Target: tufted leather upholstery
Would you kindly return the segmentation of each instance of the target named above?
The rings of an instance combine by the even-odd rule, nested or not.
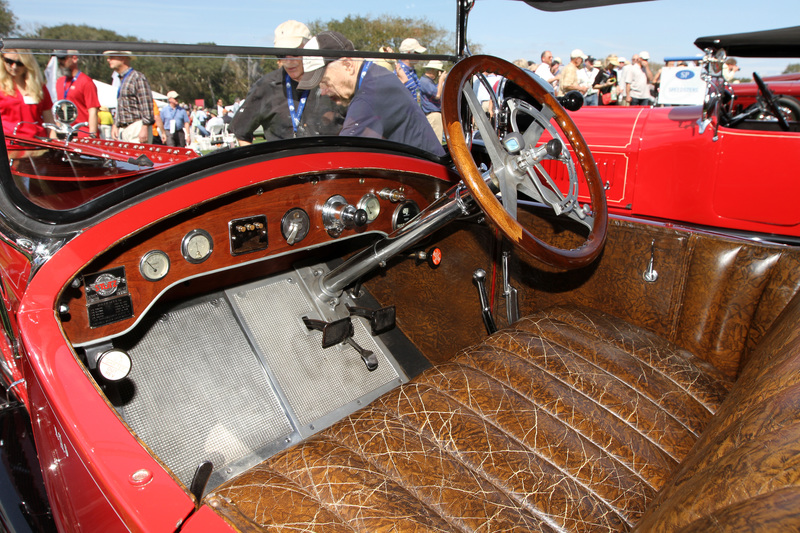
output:
[[[656,335],[591,309],[553,308],[531,316],[461,352],[452,362],[439,365],[305,442],[275,456],[218,488],[205,501],[237,528],[245,531],[266,528],[317,531],[361,530],[492,531],[627,530],[639,522],[658,493],[674,475],[727,397],[731,382],[709,364]]]

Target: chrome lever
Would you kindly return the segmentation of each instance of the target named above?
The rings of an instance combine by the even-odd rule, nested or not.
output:
[[[502,255],[502,270],[504,285],[504,289],[503,294],[506,301],[507,320],[509,325],[519,321],[518,294],[517,289],[510,284],[509,269],[509,260],[511,255],[511,251],[504,251]]]
[[[486,273],[483,269],[476,269],[473,274],[473,279],[477,286],[480,302],[482,316],[487,333],[491,335],[497,331],[497,327],[493,318],[485,285]]]
[[[654,269],[654,264],[655,242],[653,239],[651,242],[651,252],[650,257],[647,268],[643,274],[643,278],[646,282],[651,283],[657,281],[658,277],[658,272]]]

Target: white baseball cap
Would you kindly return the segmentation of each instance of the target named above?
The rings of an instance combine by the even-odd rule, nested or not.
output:
[[[295,20],[288,20],[279,25],[275,30],[274,45],[277,48],[301,48],[311,37],[309,28],[304,24]]]
[[[585,55],[581,49],[573,49],[571,53],[570,58],[575,58],[579,57],[585,60],[589,57],[586,54]]]
[[[424,53],[427,49],[424,47],[422,47],[418,40],[414,38],[408,38],[403,40],[399,48],[399,53]]]

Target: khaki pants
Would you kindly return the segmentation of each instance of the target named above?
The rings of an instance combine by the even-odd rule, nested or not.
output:
[[[119,131],[119,140],[124,142],[139,143],[139,134],[143,125],[141,119],[130,124]],[[152,128],[148,128],[148,138],[146,143],[152,143]]]
[[[443,136],[443,121],[441,112],[433,112],[426,115],[428,121],[435,133],[440,142],[442,142]]]

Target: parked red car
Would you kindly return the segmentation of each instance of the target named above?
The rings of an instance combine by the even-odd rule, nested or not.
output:
[[[443,111],[448,153],[445,157],[384,139],[346,136],[297,138],[221,151],[120,180],[109,190],[64,207],[45,200],[61,192],[30,191],[37,164],[26,180],[13,171],[28,154],[3,153],[0,166],[0,379],[6,394],[0,409],[0,530],[181,532],[244,531],[793,531],[800,519],[800,249],[721,235],[670,223],[609,215],[606,201],[619,203],[629,174],[643,181],[671,156],[682,161],[681,192],[721,166],[763,168],[765,151],[718,152],[713,164],[700,151],[716,135],[756,137],[752,131],[716,126],[721,100],[705,109],[712,121],[703,134],[684,110],[619,109],[623,124],[608,145],[589,146],[571,116],[593,128],[592,112],[570,113],[534,79],[507,61],[488,56],[464,57],[465,36],[459,32],[456,62],[444,86]],[[484,113],[472,83],[484,71],[506,77],[525,95],[501,99],[494,122]],[[341,60],[325,66],[369,73],[368,52],[342,50]],[[610,0],[528,1],[533,7],[565,9],[615,3]],[[676,142],[665,126],[639,138],[652,119],[683,127],[686,135]],[[78,186],[96,169],[63,155]],[[779,153],[793,133],[760,132]],[[90,51],[124,44],[72,42],[63,47]],[[400,93],[408,114],[421,114],[410,94]],[[465,30],[470,4],[459,2],[459,29]],[[687,198],[699,205],[707,191],[694,187]],[[655,159],[638,148],[662,142]]]
[[[787,159],[800,150],[800,103],[792,96],[800,93],[798,81],[761,80],[762,89],[757,89],[759,83],[728,85],[721,79],[721,66],[726,54],[744,57],[799,57],[800,26],[776,31],[700,38],[695,43],[707,51],[704,62],[707,72],[707,92],[704,106],[662,107],[584,107],[573,113],[573,118],[591,149],[606,187],[610,213],[693,224],[728,232],[786,242],[796,242],[800,234],[800,212],[777,201],[778,197],[791,198],[800,191]],[[744,157],[744,154],[758,154],[762,157]]]

